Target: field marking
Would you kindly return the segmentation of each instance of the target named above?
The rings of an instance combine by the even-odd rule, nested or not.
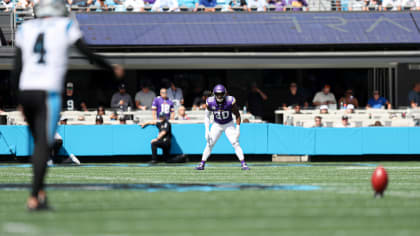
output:
[[[337,167],[337,169],[348,170],[372,170],[376,169],[376,166],[363,166],[355,167],[357,166],[354,166],[350,167]],[[405,166],[407,167],[401,166],[393,166],[395,167],[390,166],[388,167],[384,166],[385,169],[390,170],[420,170],[420,167],[418,166],[412,167],[414,166]]]
[[[38,233],[38,229],[36,226],[24,223],[16,222],[7,222],[3,223],[2,231],[5,233],[18,234],[24,234],[28,233],[29,234],[33,234]]]

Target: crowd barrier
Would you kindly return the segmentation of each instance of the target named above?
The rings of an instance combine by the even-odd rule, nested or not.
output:
[[[376,154],[420,154],[420,127],[373,127],[351,128],[307,128],[287,126],[276,124],[242,124],[240,142],[245,154],[271,154],[294,155],[353,155]],[[62,155],[66,152],[81,156],[109,156],[132,155],[151,155],[150,142],[157,134],[157,128],[153,126],[142,128],[137,125],[105,125],[101,126],[77,125],[71,126],[60,126],[58,131],[63,138],[63,144]],[[173,131],[172,154],[179,154],[179,153],[200,155],[205,147],[204,128],[203,124],[173,124]],[[28,130],[26,126],[0,126],[0,155],[7,155],[26,156],[30,155],[33,145]],[[234,150],[223,134],[213,151],[214,154],[234,154]]]

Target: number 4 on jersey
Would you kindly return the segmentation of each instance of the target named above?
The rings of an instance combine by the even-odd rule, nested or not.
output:
[[[45,64],[45,60],[44,57],[46,53],[46,51],[44,47],[44,33],[40,33],[37,38],[34,47],[33,52],[39,54],[40,54],[39,61],[38,59],[38,64]]]

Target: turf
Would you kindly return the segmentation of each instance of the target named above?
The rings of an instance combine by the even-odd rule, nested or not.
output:
[[[30,213],[24,208],[28,190],[0,190],[0,235],[96,235],[100,236],[121,235],[318,235],[418,235],[420,230],[420,162],[389,162],[381,163],[387,170],[390,177],[389,187],[384,199],[374,199],[370,184],[370,175],[378,163],[363,164],[351,163],[309,163],[305,165],[285,165],[269,166],[273,163],[251,163],[252,171],[241,171],[237,163],[213,163],[204,171],[194,171],[192,165],[164,166],[147,167],[143,165],[128,164],[123,166],[108,165],[81,167],[55,167],[49,169],[47,183],[53,183],[245,183],[275,185],[310,185],[319,186],[320,190],[310,191],[283,191],[263,190],[221,191],[206,192],[194,191],[185,192],[167,191],[150,192],[137,190],[49,190],[49,198],[56,211],[40,213]],[[15,183],[30,183],[32,169],[19,167],[2,167],[3,163],[0,167],[0,184]]]

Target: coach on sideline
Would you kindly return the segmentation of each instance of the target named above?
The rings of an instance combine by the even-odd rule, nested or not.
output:
[[[156,138],[151,141],[152,155],[152,159],[150,163],[150,164],[154,164],[158,163],[157,156],[157,149],[158,147],[162,149],[163,154],[163,158],[165,161],[169,161],[171,144],[171,135],[172,137],[171,129],[171,125],[168,121],[165,113],[161,112],[158,117],[159,117],[159,120],[156,120],[150,121],[140,124],[143,128],[148,125],[156,125],[159,131],[157,138]]]

